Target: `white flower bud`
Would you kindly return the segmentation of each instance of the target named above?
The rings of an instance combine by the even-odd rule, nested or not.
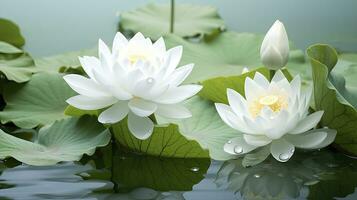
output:
[[[265,36],[261,46],[260,53],[262,63],[268,68],[273,70],[277,70],[285,66],[288,61],[289,55],[289,43],[287,34],[284,25],[278,19],[269,30]]]

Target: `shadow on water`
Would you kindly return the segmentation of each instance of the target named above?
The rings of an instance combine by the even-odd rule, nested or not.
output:
[[[259,165],[247,168],[242,167],[240,159],[223,162],[212,161],[204,159],[187,159],[157,158],[130,154],[118,151],[113,152],[110,147],[98,149],[95,155],[85,157],[79,162],[58,164],[54,166],[42,167],[26,166],[12,160],[0,163],[0,199],[126,199],[130,200],[135,199],[337,199],[353,199],[357,196],[354,191],[357,186],[357,160],[349,158],[341,154],[328,150],[312,152],[298,152],[288,163],[280,163],[271,158]]]

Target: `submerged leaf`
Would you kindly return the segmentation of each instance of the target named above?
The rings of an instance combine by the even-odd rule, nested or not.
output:
[[[224,28],[224,21],[219,16],[216,8],[208,6],[195,5],[175,4],[174,29],[174,34],[183,37],[187,37],[207,34],[209,35],[220,31],[223,26]],[[146,36],[155,40],[164,35],[170,32],[170,14],[171,10],[170,5],[150,4],[132,11],[123,12],[120,17],[120,29],[129,30],[135,32],[141,32]]]
[[[337,130],[337,135],[335,141],[336,146],[345,151],[351,154],[357,155],[357,136],[356,132],[357,128],[357,112],[355,107],[357,100],[356,95],[357,90],[346,88],[345,81],[343,77],[339,74],[334,72],[334,68],[337,62],[337,53],[333,48],[327,45],[315,45],[308,48],[307,53],[310,58],[314,83],[314,90],[315,106],[317,110],[324,110],[324,114],[320,123],[324,126]],[[353,74],[349,75],[353,77]],[[350,72],[355,72],[351,70]]]
[[[9,20],[1,18],[0,19],[0,41],[5,41],[3,42],[9,43],[17,47],[21,47],[25,44],[25,40],[21,34],[20,31],[19,27],[14,23]]]
[[[33,128],[39,125],[45,125],[54,122],[55,120],[65,118],[64,111],[67,106],[66,99],[75,95],[74,91],[67,85],[60,74],[42,73],[34,75],[32,79],[27,84],[21,84],[9,83],[4,86],[3,96],[7,105],[4,110],[0,113],[0,118],[2,123],[12,122],[19,127],[24,128]]]
[[[86,117],[65,119],[57,121],[50,126],[47,126],[40,129],[36,142],[32,142],[21,139],[5,133],[0,130],[0,160],[8,157],[12,157],[27,164],[40,166],[43,165],[50,165],[55,164],[61,161],[74,161],[79,160],[82,156],[84,154],[92,155],[95,151],[96,147],[106,146],[110,140],[110,132],[98,123],[97,123],[95,118],[91,118],[87,116]]]

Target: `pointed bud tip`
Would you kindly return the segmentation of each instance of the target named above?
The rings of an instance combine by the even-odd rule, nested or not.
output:
[[[285,66],[288,60],[289,54],[289,43],[287,34],[284,25],[280,20],[276,20],[274,24],[271,27],[265,36],[261,46],[260,53],[261,58],[262,62],[266,67],[274,69],[279,69]]]

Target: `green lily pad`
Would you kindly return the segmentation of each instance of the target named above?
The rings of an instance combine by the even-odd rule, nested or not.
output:
[[[190,118],[179,120],[168,119],[162,118],[157,116],[157,120],[159,124],[171,122],[177,124],[179,128],[180,133],[188,139],[192,139],[198,142],[202,148],[209,150],[210,157],[216,160],[227,160],[235,157],[225,152],[223,149],[224,144],[231,139],[239,136],[239,133],[235,130],[229,127],[222,121],[217,112],[212,102],[203,99],[199,97],[193,97],[184,103],[185,107],[187,107],[192,113],[192,117]]]
[[[17,47],[21,47],[25,44],[25,40],[21,34],[20,31],[19,27],[14,23],[9,20],[1,18],[0,19],[0,41],[3,41],[11,44]]]
[[[183,56],[180,64],[182,65],[190,63],[194,63],[195,65],[192,72],[185,81],[187,83],[201,82],[208,79],[226,76],[240,75],[244,67],[246,67],[250,70],[255,69],[259,66],[262,66],[260,59],[260,48],[263,37],[255,34],[247,33],[224,32],[212,40],[207,41],[203,43],[193,43],[183,39],[174,35],[169,35],[165,37],[165,41],[168,47],[171,47],[179,45],[183,45]],[[299,50],[293,50],[288,64],[286,65],[288,70],[290,65],[291,67],[297,70],[300,65],[303,68],[304,59],[303,54],[299,53]]]
[[[96,47],[91,49],[87,49],[78,51],[68,52],[61,54],[45,57],[35,59],[35,64],[39,71],[41,71],[58,72],[62,67],[62,70],[66,71],[67,69],[68,68],[77,68],[81,65],[78,58],[80,56],[98,56]],[[67,67],[67,68],[63,68],[63,67]]]
[[[12,157],[26,164],[39,166],[46,165],[52,165],[62,161],[76,161],[80,159],[83,154],[92,155],[97,147],[105,146],[109,143],[111,136],[109,131],[105,129],[101,124],[97,123],[96,119],[87,116],[80,118],[75,118],[65,119],[54,122],[51,126],[47,126],[40,129],[38,135],[36,142],[32,142],[15,137],[0,130],[0,160],[8,157]]]
[[[202,149],[200,145],[196,141],[188,139],[181,135],[177,126],[178,125],[171,124],[164,126],[155,126],[152,134],[149,138],[145,140],[141,140],[132,135],[128,129],[127,124],[127,120],[125,119],[120,122],[112,126],[112,131],[119,144],[123,147],[133,152],[139,153],[152,156],[175,158],[210,158],[207,150]]]
[[[216,111],[212,102],[203,99],[199,97],[193,97],[185,102],[184,104],[192,113],[192,117],[190,118],[179,120],[164,118],[156,115],[156,119],[159,125],[156,125],[152,136],[146,140],[140,140],[134,137],[128,130],[125,120],[112,126],[113,133],[120,145],[130,151],[147,155],[163,157],[184,158],[212,158],[216,160],[227,160],[235,157],[223,151],[223,146],[229,139],[239,136],[236,131],[226,125],[221,119]],[[73,116],[94,115],[98,115],[101,111],[84,111],[68,106],[65,112],[68,115]]]
[[[0,42],[0,53],[3,54],[20,54],[24,52],[20,49],[8,43],[1,41]],[[4,57],[4,55],[1,56]]]
[[[4,75],[6,79],[20,83],[28,81],[31,77],[34,72],[36,72],[32,58],[26,53],[16,47],[4,42],[0,42],[0,73]]]
[[[317,110],[324,110],[324,114],[320,123],[324,126],[337,130],[337,135],[335,141],[335,146],[350,154],[357,155],[357,137],[356,133],[357,127],[357,112],[355,107],[357,100],[355,90],[351,90],[346,87],[344,79],[339,73],[333,73],[335,69],[334,68],[337,62],[337,53],[333,48],[327,45],[315,45],[308,48],[307,53],[310,58],[312,69],[312,74],[314,82],[314,90],[315,106]]]
[[[216,8],[202,5],[177,4],[175,5],[174,30],[174,34],[183,37],[187,37],[199,35],[212,34],[219,32],[224,26],[224,21],[219,16]],[[132,11],[124,12],[121,14],[119,28],[125,30],[129,30],[135,32],[141,32],[146,36],[155,40],[164,35],[170,32],[170,13],[171,9],[170,5],[149,4],[145,6]]]
[[[12,122],[19,127],[24,128],[33,128],[39,125],[45,125],[53,122],[56,120],[65,118],[64,111],[67,106],[66,100],[70,97],[74,96],[75,92],[67,85],[63,79],[61,74],[43,73],[39,73],[34,75],[32,79],[27,84],[21,84],[9,83],[4,86],[3,96],[6,103],[6,107],[0,114],[0,118],[2,123]]]
[[[357,75],[357,54],[341,54],[340,56],[339,54],[339,59],[336,65],[331,72],[331,81],[336,82],[334,85],[338,90],[341,95],[350,103],[355,107],[353,108],[357,108],[357,81],[356,77]]]
[[[136,188],[149,188],[160,191],[187,191],[192,190],[192,187],[203,179],[206,172],[210,164],[210,159],[189,159],[167,158],[162,158],[147,156],[121,155],[123,156],[114,156],[112,180],[121,186],[117,189],[122,190],[129,191]]]
[[[101,112],[101,110],[81,110],[70,105],[68,105],[64,111],[64,114],[69,116],[80,117],[84,115],[98,116],[96,117],[98,117]]]

